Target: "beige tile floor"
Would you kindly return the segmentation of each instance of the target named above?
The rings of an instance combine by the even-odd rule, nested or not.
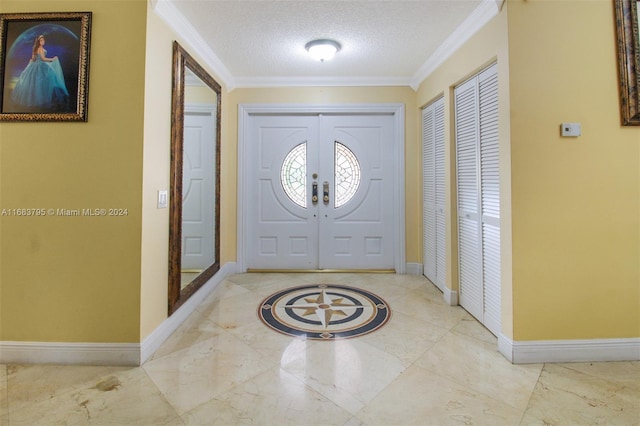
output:
[[[496,339],[461,308],[445,306],[440,292],[423,277],[381,274],[273,274],[239,274],[224,280],[142,368],[29,365],[0,365],[0,425],[233,425],[240,424],[263,425],[533,425],[640,424],[640,362],[511,365],[497,351]],[[256,311],[260,301],[277,290],[293,286],[319,282],[357,286],[375,293],[387,301],[394,315],[382,329],[360,338],[337,341],[308,341],[295,339],[268,329],[257,318]]]

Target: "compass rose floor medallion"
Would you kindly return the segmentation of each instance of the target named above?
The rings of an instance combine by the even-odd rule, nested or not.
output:
[[[370,292],[357,288],[347,286],[330,284],[316,284],[290,288],[278,291],[265,299],[258,308],[258,315],[262,322],[274,330],[287,335],[317,340],[327,340],[351,338],[370,333],[380,328],[389,320],[391,314],[388,304],[378,296]]]

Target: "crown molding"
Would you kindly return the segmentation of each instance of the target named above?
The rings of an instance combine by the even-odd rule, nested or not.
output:
[[[199,56],[208,68],[220,78],[221,82],[229,92],[234,89],[235,83],[234,77],[223,63],[211,49],[202,37],[192,25],[177,8],[173,0],[154,0],[152,3],[154,12],[165,21],[165,23],[184,39],[185,44],[189,46],[194,52],[198,52]]]
[[[325,87],[330,86],[410,86],[410,79],[405,77],[373,77],[367,76],[351,77],[330,77],[320,76],[316,77],[299,76],[295,77],[240,77],[235,79],[235,88],[277,87],[284,87],[321,86]]]
[[[501,0],[483,0],[481,4],[454,30],[418,70],[411,79],[410,86],[415,90],[419,89],[420,84],[440,66],[459,48],[465,43],[479,30],[500,12],[502,4]]]

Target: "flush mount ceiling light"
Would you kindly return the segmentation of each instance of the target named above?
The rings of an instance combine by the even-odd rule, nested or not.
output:
[[[326,60],[331,60],[335,55],[341,48],[341,45],[337,42],[332,40],[324,39],[320,39],[318,40],[314,40],[309,42],[305,45],[305,49],[309,52],[312,57],[322,62]]]

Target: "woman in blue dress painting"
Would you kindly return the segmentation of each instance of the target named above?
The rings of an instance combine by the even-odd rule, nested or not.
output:
[[[69,94],[64,79],[62,68],[59,60],[57,56],[50,58],[47,57],[47,52],[44,48],[45,43],[45,39],[44,35],[39,35],[35,40],[30,61],[27,66],[22,72],[12,92],[12,100],[16,103],[26,107],[42,109],[58,109],[64,106],[68,100]]]

